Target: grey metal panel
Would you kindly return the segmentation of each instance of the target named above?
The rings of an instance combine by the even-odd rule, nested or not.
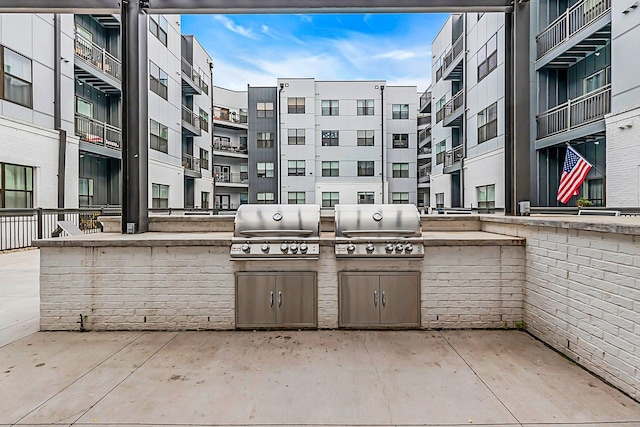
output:
[[[575,129],[554,135],[535,141],[535,149],[538,150],[574,140],[583,138],[590,135],[604,134],[606,130],[605,120],[603,119],[587,125],[585,125]]]
[[[278,139],[277,114],[277,89],[274,87],[248,87],[248,123],[247,146],[249,154],[248,167],[250,184],[249,193],[249,203],[256,203],[256,193],[261,192],[273,192],[275,200],[277,201],[278,191],[277,185],[278,167],[278,153],[277,149]],[[256,104],[259,102],[272,102],[274,105],[274,117],[266,118],[257,118]],[[257,162],[270,162],[274,163],[274,178],[257,178]],[[274,135],[274,148],[257,148],[257,132],[272,132]]]
[[[111,159],[93,155],[85,151],[81,150],[81,156],[79,160],[79,171],[78,176],[81,178],[91,178],[94,182],[94,187],[93,206],[120,205],[119,194],[119,175],[120,171],[119,166],[120,161],[115,159]]]
[[[601,53],[597,56],[593,54],[586,57],[568,68],[567,75],[568,97],[571,99],[584,95],[583,90],[583,79],[593,74],[598,71],[605,69],[611,65],[611,45],[608,44],[597,52]]]
[[[271,232],[267,236],[272,237],[282,236],[286,230],[294,232],[294,237],[319,237],[320,229],[320,209],[319,205],[304,204],[305,205],[263,205],[247,204],[239,207],[236,214],[234,222],[234,237],[265,237],[264,233],[256,234],[251,234],[257,230],[263,232]],[[295,231],[308,232],[308,234],[300,235],[295,235]]]
[[[379,284],[379,276],[374,273],[339,273],[339,326],[344,327],[378,327],[380,319],[379,307],[380,303]]]
[[[301,273],[281,274],[276,277],[276,321],[279,327],[317,327],[316,304],[316,276],[314,272],[309,273]]]
[[[363,236],[363,233],[369,232],[378,237],[382,234],[406,237],[421,237],[421,226],[419,213],[415,205],[407,204],[391,204],[375,205],[363,204],[357,205],[337,204],[335,208],[335,223],[336,237],[346,238]],[[352,230],[356,233],[348,233]]]
[[[382,325],[395,326],[419,326],[420,322],[419,273],[403,273],[381,274],[380,279],[380,321]]]
[[[237,273],[236,278],[236,327],[245,327],[271,326],[276,323],[276,311],[275,290],[276,276],[262,273]]]
[[[121,160],[122,154],[120,150],[109,148],[104,147],[91,143],[83,141],[79,141],[79,150],[97,154],[103,156],[117,159]]]

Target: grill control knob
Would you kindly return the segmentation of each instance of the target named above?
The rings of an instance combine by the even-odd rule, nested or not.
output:
[[[366,246],[366,249],[367,253],[373,253],[375,248],[374,249],[374,245],[372,243],[368,243]]]
[[[249,244],[248,243],[244,243],[241,248],[241,250],[245,253],[249,253],[251,248]]]
[[[308,249],[308,245],[305,243],[301,243],[299,249],[300,247],[300,252],[304,254],[307,253]]]
[[[396,244],[395,248],[396,252],[403,252],[404,248],[404,247],[401,243],[397,243],[399,244]]]
[[[394,248],[394,245],[392,243],[388,243],[385,245],[385,249],[387,253],[389,253],[393,252]]]
[[[349,243],[347,247],[348,254],[349,253],[353,253],[355,251],[356,247],[354,244],[350,243]]]
[[[290,246],[291,252],[293,253],[297,253],[298,251],[298,245],[296,243],[292,243]]]
[[[413,245],[411,243],[407,243],[404,248],[405,252],[409,253],[413,251]]]
[[[288,245],[286,243],[282,243],[280,247],[281,252],[283,253],[287,253],[288,251]]]
[[[270,247],[267,243],[263,243],[261,247],[262,252],[267,253],[269,252],[270,248]]]

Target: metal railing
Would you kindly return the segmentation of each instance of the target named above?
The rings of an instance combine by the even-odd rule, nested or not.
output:
[[[453,149],[446,152],[444,161],[445,167],[454,165],[462,160],[464,153],[463,148],[463,144],[458,146],[453,148]]]
[[[443,70],[443,66],[440,66],[436,71],[436,82],[440,80],[442,78]]]
[[[191,155],[186,153],[182,153],[182,164],[183,168],[197,172],[201,172],[201,159],[195,157]]]
[[[453,44],[453,45],[445,55],[443,59],[443,71],[447,69],[457,58],[461,54],[463,50],[463,38],[461,34],[458,38]]]
[[[432,149],[429,147],[430,148],[424,147],[418,147],[417,151],[418,155],[431,155],[432,153]]]
[[[182,120],[190,124],[194,127],[196,128],[200,128],[200,120],[198,116],[191,110],[187,107],[183,105],[182,108]]]
[[[75,35],[75,55],[84,60],[105,74],[119,81],[121,80],[121,61],[111,54],[105,49],[96,44],[91,41],[84,38],[77,33]]]
[[[580,210],[586,208],[566,206],[554,207],[550,206],[542,207],[535,207],[533,205],[530,209],[530,215],[578,215]],[[635,217],[640,216],[640,207],[615,207],[601,206],[597,207],[593,206],[586,209],[593,212],[600,211],[604,211],[603,214],[613,211],[619,211],[621,216],[631,216]]]
[[[242,184],[248,184],[249,180],[248,177],[248,173],[226,173],[222,174],[218,174],[216,179],[216,183],[221,183]]]
[[[425,128],[419,132],[418,141],[421,142],[431,137],[431,128]]]
[[[97,219],[105,211],[101,208],[59,209],[45,209],[41,208],[25,209],[6,209],[0,209],[0,251],[24,248],[32,246],[32,240],[52,238],[52,232],[57,229],[57,221],[65,220],[73,222],[85,233],[97,233],[103,231]]]
[[[418,181],[422,183],[427,182],[430,180],[430,176],[432,172],[432,168],[429,166],[430,167],[425,167],[419,168],[418,173]]]
[[[576,33],[603,15],[611,10],[611,0],[582,0],[577,3],[568,9],[550,24],[536,37],[537,55],[537,59],[541,58],[550,51],[571,37]]]
[[[444,117],[445,113],[444,105],[441,109],[436,112],[436,123],[438,123],[442,121]]]
[[[431,100],[431,92],[427,90],[425,90],[425,91],[420,97],[420,110],[422,110]]]
[[[99,121],[80,114],[75,114],[75,119],[74,124],[75,134],[83,141],[113,149],[120,150],[122,143],[122,132],[120,128]]]
[[[425,125],[430,125],[431,123],[431,116],[430,114],[426,115],[420,115],[420,112],[417,118],[417,124],[418,126]]]
[[[184,58],[182,58],[181,66],[181,70],[183,74],[196,84],[200,89],[201,87],[202,80],[199,74],[195,72],[192,65]]]
[[[611,85],[609,84],[601,88],[569,101],[544,112],[536,117],[537,129],[537,134],[536,138],[540,139],[576,128],[603,119],[611,110]]]
[[[464,105],[464,100],[463,91],[460,91],[454,95],[453,98],[448,101],[443,108],[444,110],[444,119],[450,116],[460,108]]]
[[[240,154],[247,154],[248,152],[247,147],[240,146],[238,143],[232,143],[228,141],[223,141],[217,138],[214,138],[213,145],[214,150],[230,152]]]

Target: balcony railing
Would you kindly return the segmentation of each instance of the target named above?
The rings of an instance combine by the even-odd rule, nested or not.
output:
[[[94,43],[84,38],[77,33],[75,35],[75,55],[84,60],[103,73],[119,81],[121,80],[121,61],[111,54],[105,49]]]
[[[113,149],[120,150],[122,141],[122,133],[120,128],[96,120],[80,114],[75,114],[75,134],[83,141]]]
[[[191,80],[206,94],[210,93],[209,92],[209,87],[207,83],[203,80],[199,73],[195,71],[192,65],[184,58],[182,58],[181,69],[183,74],[187,76]]]
[[[431,100],[431,92],[427,90],[421,95],[420,100],[420,110],[422,110]]]
[[[453,148],[453,149],[446,152],[444,161],[445,167],[454,165],[455,164],[461,161],[462,158],[464,153],[462,144],[458,146]]]
[[[570,38],[576,33],[611,10],[611,0],[581,0],[557,18],[549,25],[536,37],[537,53],[537,59],[541,58],[551,50]]]
[[[556,134],[570,130],[603,119],[606,114],[610,113],[611,109],[611,84],[557,106],[537,116],[536,120],[537,124],[537,139],[541,139]]]
[[[190,124],[194,127],[196,128],[200,128],[200,120],[198,116],[192,111],[187,107],[183,105],[182,108],[182,120]]]
[[[464,99],[463,95],[463,91],[459,91],[454,97],[445,104],[444,109],[444,118],[446,118],[453,114],[456,111],[463,106]]]
[[[443,67],[442,65],[443,71],[447,69],[463,51],[463,38],[461,34],[458,38],[453,44],[452,48],[446,53],[443,59]]]
[[[213,146],[214,150],[230,152],[240,154],[247,154],[248,152],[246,146],[242,146],[237,143],[232,143],[229,141],[224,141],[214,137]]]
[[[223,174],[218,174],[216,181],[218,183],[243,184],[248,184],[249,180],[248,179],[248,173],[225,173]]]
[[[421,142],[431,137],[431,128],[425,128],[419,132],[418,138],[418,142]]]
[[[183,152],[182,157],[182,164],[183,168],[200,173],[201,171],[201,160],[189,154]]]
[[[441,109],[436,112],[436,123],[438,123],[442,121],[444,117],[445,111],[444,107],[441,108]]]
[[[417,151],[418,155],[430,155],[432,154],[432,150],[431,148],[423,147],[418,147]]]
[[[418,178],[419,182],[428,182],[430,179],[430,177],[432,170],[431,166],[427,167],[419,168],[418,173]]]

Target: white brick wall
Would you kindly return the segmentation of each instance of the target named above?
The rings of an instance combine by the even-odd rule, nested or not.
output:
[[[596,232],[554,227],[541,227],[483,222],[483,231],[526,237],[526,254],[524,312],[529,332],[635,398],[640,397],[640,236]]]
[[[607,170],[606,189],[607,205],[618,207],[629,207],[640,206],[640,106],[623,112],[610,114],[606,119],[607,137],[606,146]]]

